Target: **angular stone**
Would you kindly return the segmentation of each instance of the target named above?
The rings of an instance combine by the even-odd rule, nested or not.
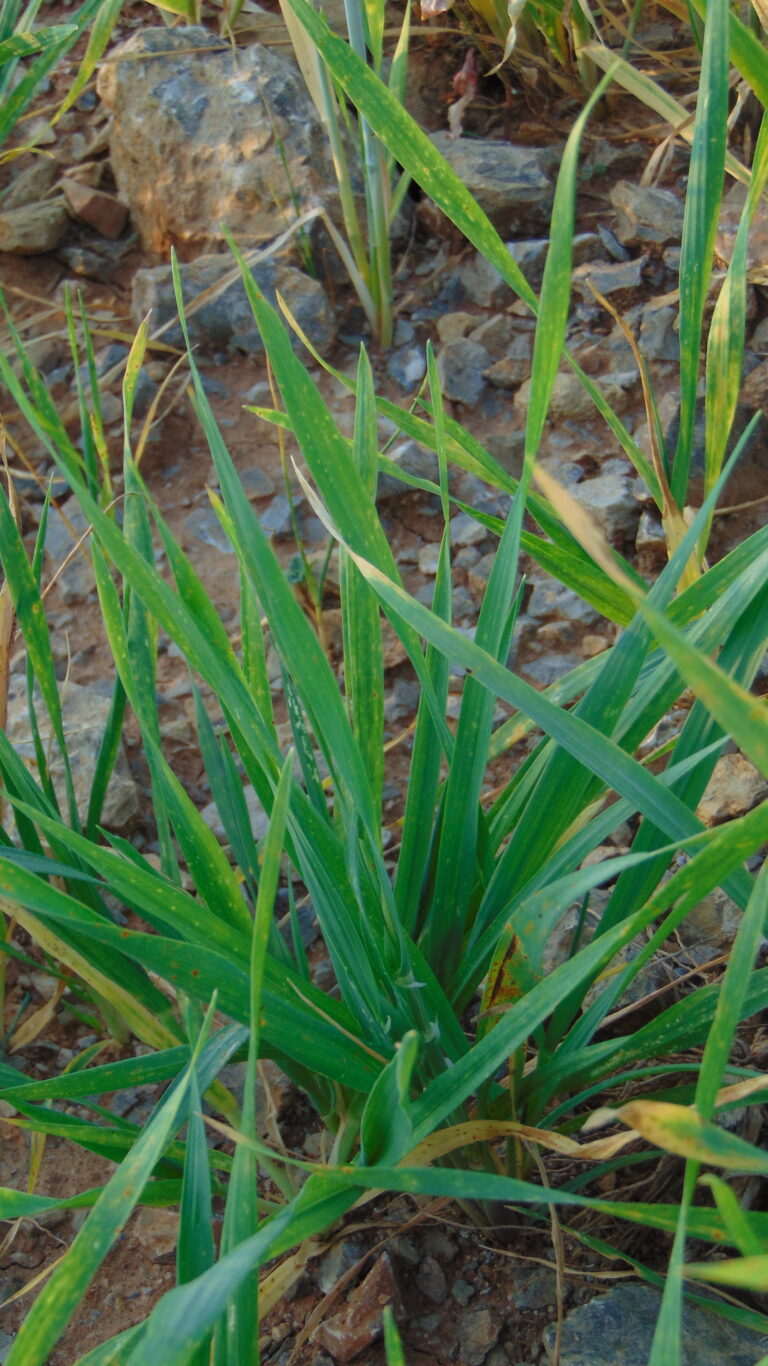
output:
[[[649,1285],[625,1282],[572,1311],[564,1321],[559,1361],[561,1366],[647,1366],[661,1302],[660,1292]],[[768,1338],[730,1321],[703,1307],[684,1302],[681,1366],[753,1366],[768,1350]],[[556,1329],[551,1324],[544,1332],[544,1343],[550,1357],[554,1349]]]
[[[676,326],[679,314],[678,308],[673,305],[666,304],[661,300],[653,300],[643,307],[639,344],[641,353],[647,360],[677,362],[679,358],[679,334]]]
[[[659,247],[680,242],[682,235],[684,209],[681,199],[670,191],[653,187],[635,185],[628,181],[619,181],[611,191],[610,198],[617,215],[616,237],[624,246]]]
[[[620,460],[608,462],[601,474],[576,485],[572,490],[572,495],[593,516],[609,539],[619,541],[634,539],[640,516],[640,505],[635,496],[635,480],[632,471]]]
[[[556,375],[551,395],[548,416],[550,420],[587,418],[595,414],[595,404],[577,376],[570,371],[561,371]],[[526,412],[530,403],[530,381],[526,380],[520,387],[514,397],[514,406]]]
[[[532,365],[534,338],[533,333],[523,332],[512,339],[505,354],[485,371],[485,378],[495,387],[507,390],[514,389],[530,378]]]
[[[768,785],[753,764],[740,753],[723,755],[717,762],[711,778],[697,809],[698,818],[707,826],[714,826],[748,812],[768,795]]]
[[[615,294],[639,290],[643,284],[643,273],[649,257],[644,255],[625,262],[590,262],[576,267],[572,274],[573,289],[587,299],[593,298],[590,286],[609,299]]]
[[[70,208],[77,218],[86,223],[102,236],[112,239],[118,238],[124,230],[128,215],[127,207],[114,196],[103,192],[82,183],[77,179],[66,177],[62,181],[62,188]]]
[[[392,1264],[388,1254],[384,1253],[378,1259],[362,1283],[350,1293],[346,1307],[314,1329],[311,1335],[312,1342],[330,1353],[338,1362],[348,1362],[381,1336],[383,1312],[388,1305],[393,1306],[396,1316],[399,1308],[399,1293]]]
[[[454,141],[446,131],[431,134],[431,140],[483,209],[499,232],[504,236],[523,237],[533,235],[536,229],[548,225],[553,196],[552,168],[558,158],[551,148],[537,149],[516,146],[504,141],[461,138]]]
[[[3,197],[3,210],[16,209],[40,202],[51,187],[58,171],[57,163],[49,157],[36,156],[31,164],[19,173],[10,184]]]
[[[438,355],[437,362],[442,391],[446,398],[472,407],[478,402],[485,386],[484,374],[489,365],[491,358],[485,347],[467,338],[458,338],[443,345]]]
[[[447,343],[467,335],[477,323],[476,315],[461,311],[444,314],[436,320],[436,329],[440,342]]]
[[[42,254],[57,249],[69,225],[69,219],[62,196],[48,201],[29,204],[0,213],[0,251],[22,256]]]
[[[203,255],[193,262],[180,266],[181,287],[186,311],[191,344],[203,352],[239,351],[247,355],[263,355],[264,348],[247,296],[244,283],[230,255]],[[274,261],[266,261],[253,268],[252,274],[259,288],[274,306],[278,291],[309,340],[322,351],[332,343],[335,332],[333,315],[321,285],[293,267],[275,265]],[[183,346],[170,265],[138,270],[134,277],[132,295],[132,315],[137,326],[151,309],[153,329],[171,324],[162,335],[162,341],[175,346]],[[235,270],[235,278],[195,309],[195,300],[223,282]],[[290,332],[294,349],[304,349],[295,334]]]
[[[93,689],[67,681],[60,689],[65,737],[67,741],[77,808],[82,822],[86,820],[102,738],[111,710],[111,699]],[[140,812],[139,792],[132,777],[121,745],[108,788],[100,821],[108,829],[123,831]],[[38,772],[27,705],[26,688],[14,680],[9,697],[7,735],[32,774]],[[41,699],[37,698],[36,708],[43,744],[49,755],[49,769],[61,810],[66,812],[67,804],[63,762]]]
[[[485,540],[489,533],[485,527],[467,513],[458,513],[450,521],[451,544],[459,546],[473,545]]]
[[[544,578],[533,577],[534,587],[526,608],[528,616],[537,621],[543,621],[554,618],[591,624],[599,620],[599,614],[575,592],[548,575]]]
[[[140,31],[114,50],[101,67],[97,88],[102,99],[112,109],[111,160],[120,196],[127,203],[145,250],[164,254],[171,245],[202,250],[221,239],[223,223],[241,240],[253,243],[277,237],[298,213],[321,202],[336,204],[335,181],[325,133],[297,69],[273,51],[258,44],[236,50],[201,27],[151,28]]]
[[[482,1366],[490,1349],[494,1347],[501,1331],[502,1321],[499,1316],[494,1317],[488,1308],[471,1311],[462,1316],[459,1333],[461,1360],[464,1366]]]
[[[441,1265],[434,1257],[426,1256],[422,1261],[416,1273],[416,1284],[421,1293],[435,1304],[442,1304],[447,1297],[448,1289],[445,1274]]]
[[[436,482],[439,480],[439,466],[436,454],[414,441],[409,440],[388,452],[389,458],[407,474],[415,478]],[[377,489],[377,501],[382,502],[388,499],[408,492],[409,486],[390,473],[379,474]]]

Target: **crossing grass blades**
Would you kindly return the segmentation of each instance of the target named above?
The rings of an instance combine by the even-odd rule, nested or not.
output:
[[[176,1284],[143,1322],[81,1358],[81,1365],[245,1366],[258,1360],[258,1320],[304,1267],[302,1249],[379,1191],[454,1198],[483,1227],[529,1217],[546,1229],[553,1208],[567,1236],[578,1210],[655,1230],[672,1249],[651,1366],[677,1363],[685,1276],[765,1288],[767,1215],[739,1209],[722,1172],[766,1173],[766,1155],[715,1122],[720,1111],[765,1101],[765,1078],[730,1058],[738,1026],[768,1004],[768,969],[755,967],[766,916],[767,873],[746,868],[768,840],[768,804],[713,830],[694,814],[717,759],[730,740],[768,777],[768,715],[749,690],[768,638],[768,527],[708,568],[703,558],[712,513],[729,470],[724,457],[734,411],[743,348],[746,232],[768,172],[765,135],[758,142],[740,236],[708,333],[706,501],[688,524],[685,508],[707,290],[726,150],[729,13],[723,0],[709,5],[681,266],[681,417],[678,451],[644,456],[586,375],[582,379],[664,514],[671,557],[655,584],[645,584],[551,481],[537,484],[536,458],[567,325],[578,145],[591,105],[577,121],[561,164],[544,285],[537,299],[477,205],[378,79],[302,0],[290,2],[339,84],[392,154],[538,314],[524,472],[517,483],[443,410],[433,357],[423,404],[409,413],[376,396],[366,352],[359,354],[354,438],[344,438],[292,346],[284,323],[243,273],[282,402],[261,414],[296,440],[308,497],[339,546],[345,680],[341,686],[244,493],[189,352],[195,408],[209,444],[220,492],[210,498],[236,554],[240,585],[240,648],[237,653],[201,582],[150,498],[132,450],[132,403],[147,333],[140,328],[126,371],[123,524],[117,518],[105,454],[83,393],[83,451],[74,448],[28,355],[0,359],[2,381],[74,491],[88,520],[100,607],[115,663],[114,695],[87,814],[78,814],[41,583],[46,507],[30,563],[8,495],[0,497],[4,658],[14,613],[26,645],[28,695],[37,730],[37,772],[32,774],[0,733],[4,809],[17,833],[0,835],[0,904],[9,924],[3,951],[20,953],[11,930],[22,929],[103,1017],[149,1046],[143,1056],[101,1063],[98,1043],[61,1076],[36,1083],[0,1066],[0,1097],[31,1134],[62,1136],[119,1164],[107,1185],[66,1201],[10,1188],[0,1191],[0,1216],[14,1220],[54,1208],[89,1207],[87,1220],[33,1303],[8,1357],[9,1366],[42,1366],[132,1210],[143,1203],[181,1207]],[[519,601],[519,560],[522,549],[622,628],[612,648],[539,693],[507,667]],[[406,593],[374,502],[377,473],[396,469],[378,449],[378,416],[434,451],[439,478],[418,483],[440,498],[444,528],[431,608]],[[713,888],[722,887],[744,913],[723,979],[700,986],[622,1035],[602,1028],[649,960]],[[451,626],[450,466],[473,471],[511,499],[504,522],[476,513],[499,542],[473,641]],[[199,748],[232,858],[208,829],[164,756],[155,702],[158,632],[176,642],[194,679]],[[385,850],[382,613],[397,632],[421,685],[402,826]],[[161,853],[158,868],[99,822],[127,706],[140,726]],[[257,1059],[271,1057],[306,1094],[328,1130],[326,1162],[295,1160],[259,1141],[254,1106]],[[677,1204],[621,1200],[623,1164],[666,1151],[680,1157],[684,1193]],[[171,1083],[142,1129],[95,1107],[92,1097],[158,1081]],[[313,983],[298,925],[296,896],[309,895],[338,988],[328,993]],[[636,755],[641,743],[687,689],[695,697],[679,736],[652,767]],[[585,932],[568,958],[546,977],[542,965],[550,937],[573,904],[585,906]],[[487,767],[526,734],[537,741],[489,802],[483,796]],[[293,743],[281,747],[265,659],[270,645],[280,662]],[[636,829],[631,853],[594,865],[586,858],[626,821]],[[265,839],[254,845],[240,777],[244,773],[271,818]],[[726,1261],[685,1266],[686,1236],[733,1252]],[[201,1099],[234,1140],[233,1155],[208,1147]],[[232,1058],[247,1064],[242,1109],[217,1078]],[[451,664],[467,671],[457,724],[445,720]],[[272,912],[280,880],[288,886],[291,934],[279,933]],[[731,1299],[719,1312],[765,1331],[763,1315]],[[569,1156],[569,1178],[541,1185],[549,1153]],[[215,1196],[226,1200],[221,1247],[214,1250],[210,1210]],[[226,725],[214,731],[199,686],[215,693]],[[591,893],[610,883],[606,909],[590,913]],[[116,924],[107,897],[141,918]],[[391,1322],[386,1337],[392,1363],[404,1360]],[[52,784],[50,756],[64,768],[63,797]],[[600,1176],[612,1171],[616,1198],[601,1196]],[[93,368],[88,330],[70,319]],[[619,1087],[634,1098],[605,1115]],[[573,1230],[592,1249],[605,1243]],[[697,1183],[702,1162],[716,1173]],[[512,714],[495,722],[499,700]]]

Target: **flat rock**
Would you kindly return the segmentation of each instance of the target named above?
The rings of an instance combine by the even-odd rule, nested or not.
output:
[[[77,808],[82,822],[86,819],[101,742],[111,709],[111,699],[91,688],[68,682],[60,687],[65,737],[68,745]],[[140,812],[139,792],[132,778],[124,752],[121,745],[102,811],[101,824],[115,831],[123,831]],[[38,773],[27,704],[26,686],[14,679],[9,697],[7,735],[32,774]],[[37,699],[37,712],[43,744],[49,754],[49,769],[62,812],[67,810],[63,765],[57,743],[51,732],[51,725],[41,699]]]
[[[624,246],[660,247],[681,241],[684,211],[682,200],[671,191],[653,187],[636,185],[628,181],[620,181],[611,189],[610,198],[617,215],[616,236]]]
[[[660,1292],[649,1285],[626,1282],[572,1311],[564,1320],[559,1366],[647,1366],[656,1322],[661,1302]],[[751,1330],[725,1320],[715,1313],[697,1305],[685,1304],[683,1314],[681,1366],[754,1366],[768,1349],[768,1339]],[[549,1326],[544,1333],[545,1346],[552,1359],[555,1336],[555,1326]]]
[[[0,251],[22,256],[42,254],[56,249],[62,240],[69,224],[69,218],[62,196],[39,203],[31,203],[0,213]]]
[[[462,138],[453,141],[446,131],[431,134],[431,140],[477,201],[502,235],[528,237],[549,223],[554,187],[552,172],[557,157],[551,148],[538,149],[516,146],[504,141]]]
[[[208,254],[180,267],[181,285],[191,343],[202,352],[234,351],[253,356],[263,354],[264,348],[239,271],[229,285],[222,282],[237,269],[232,256]],[[274,306],[278,290],[296,320],[311,342],[322,351],[330,345],[335,335],[334,317],[322,286],[296,268],[267,261],[253,268],[252,275],[261,291]],[[137,326],[151,309],[153,330],[170,323],[161,340],[173,346],[183,346],[170,265],[138,270],[134,277],[132,295],[132,316]],[[209,290],[215,290],[219,284],[222,290],[195,307],[196,301]],[[292,331],[292,343],[296,349],[304,349]]]
[[[644,269],[648,261],[648,255],[643,255],[625,262],[612,262],[592,261],[576,267],[572,274],[573,289],[586,298],[592,299],[592,289],[610,299],[613,295],[639,291],[644,282]]]
[[[202,250],[221,239],[223,223],[242,241],[254,243],[277,237],[298,212],[321,203],[336,203],[335,180],[325,133],[301,78],[292,64],[259,44],[235,50],[202,27],[145,28],[114,49],[99,71],[97,92],[112,111],[111,160],[120,196],[128,205],[145,250],[165,254],[171,245]]]

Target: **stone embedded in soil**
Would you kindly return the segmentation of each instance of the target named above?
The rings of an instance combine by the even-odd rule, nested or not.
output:
[[[628,181],[619,181],[610,192],[611,202],[617,214],[616,237],[625,246],[660,247],[681,241],[684,210],[682,200],[671,191],[653,187],[636,185]]]
[[[414,343],[409,343],[392,351],[387,360],[387,371],[391,379],[403,388],[408,390],[420,383],[426,373],[426,358],[423,348]]]
[[[454,341],[467,335],[477,325],[477,316],[466,312],[459,311],[444,314],[436,320],[436,329],[439,340],[443,343]]]
[[[483,209],[501,234],[516,238],[533,235],[536,229],[548,225],[553,196],[552,170],[557,156],[551,148],[538,149],[515,146],[509,142],[483,139],[452,139],[446,131],[431,134],[431,140]]]
[[[180,267],[182,295],[186,308],[191,345],[203,352],[235,351],[254,356],[263,355],[264,349],[239,271],[229,255],[203,255],[193,262]],[[293,267],[276,265],[272,260],[253,267],[252,274],[259,288],[274,305],[278,290],[300,326],[318,350],[325,351],[333,341],[335,324],[327,298],[321,285]],[[183,346],[183,338],[179,322],[170,265],[140,269],[134,276],[132,295],[132,316],[137,326],[150,310],[152,330],[171,324],[162,335],[163,342],[175,346]],[[196,299],[220,285],[221,290],[195,308]],[[297,337],[291,332],[293,348],[304,350]],[[233,273],[235,277],[228,285],[222,282]]]
[[[416,1285],[421,1293],[428,1299],[438,1305],[444,1303],[448,1294],[448,1287],[444,1271],[439,1261],[431,1256],[425,1256],[421,1262],[415,1276]]]
[[[529,581],[533,583],[533,589],[526,607],[528,616],[538,621],[542,621],[557,618],[588,624],[595,623],[599,618],[597,611],[587,603],[576,593],[548,575],[544,576],[540,571],[531,575]]]
[[[549,421],[553,423],[562,420],[576,420],[593,416],[596,410],[593,401],[577,376],[569,371],[561,371],[555,377],[548,414]],[[520,387],[515,395],[514,405],[520,412],[525,413],[529,407],[531,389],[530,380],[526,380]]]
[[[708,826],[714,826],[748,812],[768,795],[768,785],[753,764],[739,753],[725,754],[718,760],[711,778],[697,809],[697,816]]]
[[[452,518],[450,523],[451,543],[458,546],[474,545],[485,540],[488,535],[487,529],[473,517],[466,513],[459,513]]]
[[[443,346],[438,354],[437,363],[444,397],[470,406],[477,404],[482,394],[485,384],[484,374],[491,362],[491,357],[485,347],[467,338],[458,338]]]
[[[85,536],[77,551],[58,576],[57,582],[62,601],[67,606],[82,603],[95,588],[95,580],[90,556],[87,532],[90,525],[75,497],[71,496],[61,505],[61,509],[50,508],[46,531],[45,551],[48,562],[54,572],[59,570],[81,537]]]
[[[392,1263],[387,1253],[383,1253],[360,1285],[351,1292],[345,1308],[320,1324],[311,1334],[311,1341],[331,1354],[336,1361],[348,1362],[381,1336],[383,1312],[389,1304],[397,1317],[399,1308],[399,1292]]]
[[[522,672],[543,688],[556,682],[577,666],[583,663],[581,656],[571,652],[548,654],[527,661],[520,666]]]
[[[737,183],[733,185],[722,201],[715,247],[716,253],[726,265],[730,262],[746,196],[746,188]],[[768,257],[768,210],[761,198],[750,223],[747,248],[747,266],[750,277],[756,282],[764,282]]]
[[[178,1236],[180,1216],[177,1212],[165,1209],[148,1207],[139,1210],[130,1225],[129,1234],[140,1243],[143,1250],[152,1262],[158,1263],[171,1258],[175,1252]]]
[[[676,931],[677,936],[697,962],[702,962],[716,953],[724,951],[732,945],[742,919],[742,913],[734,901],[720,888],[716,888],[704,898],[686,917]]]
[[[259,800],[254,788],[250,784],[243,786],[243,794],[252,830],[253,838],[257,841],[263,838],[267,832],[268,818]],[[220,841],[226,841],[226,833],[216,803],[212,800],[200,812],[202,818]]]
[[[91,688],[66,681],[60,688],[64,730],[69,752],[76,804],[82,822],[86,820],[102,738],[111,710],[111,698]],[[139,792],[131,776],[124,752],[120,745],[102,811],[101,824],[115,831],[124,831],[140,812]],[[14,683],[9,696],[7,736],[31,772],[37,775],[37,766],[29,718],[25,685]],[[37,713],[43,745],[49,755],[49,769],[61,809],[67,809],[64,769],[58,745],[53,735],[42,701],[37,698]]]
[[[257,44],[236,50],[201,27],[151,28],[140,31],[114,50],[101,67],[97,84],[99,94],[112,111],[111,160],[120,196],[128,205],[145,250],[164,254],[170,245],[200,250],[222,240],[222,223],[242,241],[255,243],[278,237],[296,214],[324,202],[332,209],[337,200],[326,135],[297,69],[272,50]]]
[[[47,157],[37,156],[32,163],[15,176],[3,196],[3,206],[5,210],[14,209],[41,202],[51,186],[59,170],[55,161]]]
[[[615,294],[639,290],[644,284],[644,271],[649,256],[644,255],[625,262],[610,263],[590,262],[579,266],[572,272],[573,289],[588,299],[593,299],[592,289],[609,298]]]
[[[647,360],[675,363],[679,360],[679,334],[677,328],[678,308],[659,299],[649,301],[643,308],[641,322],[639,343],[641,352]]]
[[[387,452],[389,459],[405,473],[415,478],[436,482],[439,480],[439,466],[436,454],[415,441],[408,440]],[[384,502],[391,498],[401,496],[409,492],[409,486],[392,474],[382,473],[378,477],[377,492],[377,502]]]
[[[625,1282],[572,1311],[564,1320],[559,1366],[647,1366],[661,1302],[660,1292],[649,1285]],[[768,1339],[754,1331],[729,1321],[701,1306],[684,1303],[681,1366],[753,1366],[767,1352]],[[555,1325],[550,1325],[544,1332],[544,1342],[551,1360],[555,1342]]]
[[[613,541],[633,541],[638,526],[641,508],[635,494],[637,483],[632,469],[620,459],[610,459],[603,467],[601,473],[574,486],[572,495],[595,519],[607,537]]]
[[[530,283],[536,287],[540,286],[550,244],[549,237],[514,241],[506,243],[507,248],[515,261],[519,266]],[[596,233],[578,233],[572,239],[572,263],[574,267],[598,260],[606,254],[604,245],[600,236]]]
[[[69,218],[62,196],[45,202],[29,204],[0,213],[0,252],[24,256],[38,255],[55,250],[61,242],[69,225]]]
[[[488,1308],[471,1311],[462,1316],[459,1330],[460,1358],[464,1366],[482,1366],[490,1349],[496,1345],[503,1324],[499,1318],[495,1318]]]
[[[226,554],[233,554],[233,548],[226,533],[213,508],[209,506],[204,506],[193,510],[185,519],[185,528],[198,540]]]

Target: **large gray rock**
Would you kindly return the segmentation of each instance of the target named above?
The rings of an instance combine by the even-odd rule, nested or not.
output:
[[[238,351],[250,355],[263,355],[264,348],[239,271],[232,282],[195,309],[195,301],[236,269],[234,259],[228,255],[203,255],[193,262],[180,267],[181,284],[191,343],[202,352]],[[268,260],[253,268],[252,273],[259,288],[274,306],[278,290],[299,325],[317,348],[323,351],[333,341],[335,330],[333,314],[322,286],[296,268]],[[170,265],[138,270],[133,280],[132,313],[137,326],[151,309],[151,325],[153,330],[170,322],[174,323],[163,335],[162,340],[173,346],[183,346],[181,327],[177,321],[177,309]],[[302,346],[295,334],[290,333],[296,347]]]
[[[501,235],[527,237],[536,235],[537,230],[548,226],[554,191],[553,170],[557,157],[552,148],[537,149],[517,146],[504,141],[460,138],[454,141],[446,131],[431,134],[431,140],[487,214]]]
[[[647,1366],[661,1299],[659,1291],[646,1284],[624,1283],[572,1311],[564,1321],[559,1361],[561,1366]],[[768,1349],[768,1339],[751,1330],[724,1319],[712,1311],[696,1305],[686,1304],[684,1308],[681,1358],[682,1366],[754,1366]],[[555,1327],[551,1324],[544,1333],[545,1345],[551,1356],[555,1340]]]
[[[94,773],[104,730],[110,713],[111,700],[94,689],[67,682],[61,688],[64,731],[70,759],[77,808],[82,822],[86,818],[93,785]],[[122,831],[138,816],[140,808],[139,792],[131,776],[126,758],[121,745],[107,792],[100,823],[115,831]],[[32,774],[38,774],[27,703],[26,686],[14,679],[8,702],[7,736]],[[36,708],[43,744],[49,756],[49,769],[62,812],[67,812],[63,760],[42,702],[38,697]]]
[[[220,240],[222,223],[247,243],[276,238],[299,212],[332,198],[335,181],[324,131],[300,76],[291,64],[260,44],[236,50],[201,27],[155,28],[140,31],[113,51],[98,75],[98,92],[113,112],[111,160],[120,195],[128,204],[144,248],[162,254],[172,245],[199,251]]]

